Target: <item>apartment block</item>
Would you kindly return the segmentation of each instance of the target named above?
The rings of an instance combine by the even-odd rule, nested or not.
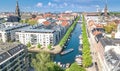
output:
[[[27,71],[29,66],[28,53],[25,45],[19,43],[13,42],[15,43],[0,43],[0,71]]]

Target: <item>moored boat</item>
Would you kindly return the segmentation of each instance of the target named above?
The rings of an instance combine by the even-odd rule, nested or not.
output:
[[[62,52],[61,51],[61,55],[63,55],[73,51],[75,49],[72,48],[67,50],[66,50]]]
[[[82,65],[82,56],[81,55],[77,55],[75,59],[75,61],[76,61],[78,65]]]
[[[70,63],[67,63],[66,66],[66,68],[69,68],[70,67]]]
[[[82,45],[82,43],[79,47],[79,51],[82,51],[82,47],[83,49]]]

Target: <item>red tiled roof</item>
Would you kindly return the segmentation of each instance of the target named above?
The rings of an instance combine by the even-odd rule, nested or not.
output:
[[[99,31],[95,31],[94,30],[93,35],[97,36],[95,35],[101,34],[101,32]]]
[[[44,18],[52,16],[52,14],[46,13],[48,14],[44,14],[43,16]]]
[[[91,26],[95,24],[93,20],[91,20],[87,23],[89,23],[89,26]]]
[[[44,21],[43,24],[45,25],[49,25],[51,23],[48,21]]]
[[[68,22],[67,21],[63,21],[61,25],[64,26],[68,26]]]
[[[101,24],[96,24],[94,25],[98,28],[103,28],[103,25]]]
[[[62,18],[58,18],[58,20],[64,21],[62,20],[66,21],[68,19]]]

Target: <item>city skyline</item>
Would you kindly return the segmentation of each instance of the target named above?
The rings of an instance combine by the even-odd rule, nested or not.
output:
[[[61,0],[63,1],[57,0],[46,0],[48,1],[44,0],[33,0],[35,1],[31,0],[27,1],[29,0],[18,0],[20,8],[21,11],[24,12],[57,12],[72,11],[80,12],[83,11],[87,11],[91,12],[92,10],[92,12],[97,10],[97,8],[100,8],[101,12],[102,11],[105,5],[105,2],[107,1],[103,0],[78,0],[74,1],[70,0]],[[16,4],[16,0],[0,0],[0,12],[14,12],[15,10]],[[118,0],[113,0],[115,1],[109,0],[108,0],[107,5],[108,3],[108,10],[111,11],[120,11],[120,9],[117,7],[119,7],[119,3],[120,1]]]

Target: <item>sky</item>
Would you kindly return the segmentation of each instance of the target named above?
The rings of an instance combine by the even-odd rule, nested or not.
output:
[[[18,0],[20,9],[20,11],[29,12],[61,12],[68,11],[81,12],[83,11],[94,12],[98,9],[97,8],[102,11],[105,5],[106,1],[106,0]],[[16,0],[0,0],[0,12],[14,12],[15,10],[16,4]],[[109,11],[120,11],[120,3],[119,5],[120,1],[120,0],[107,0],[107,2]]]

